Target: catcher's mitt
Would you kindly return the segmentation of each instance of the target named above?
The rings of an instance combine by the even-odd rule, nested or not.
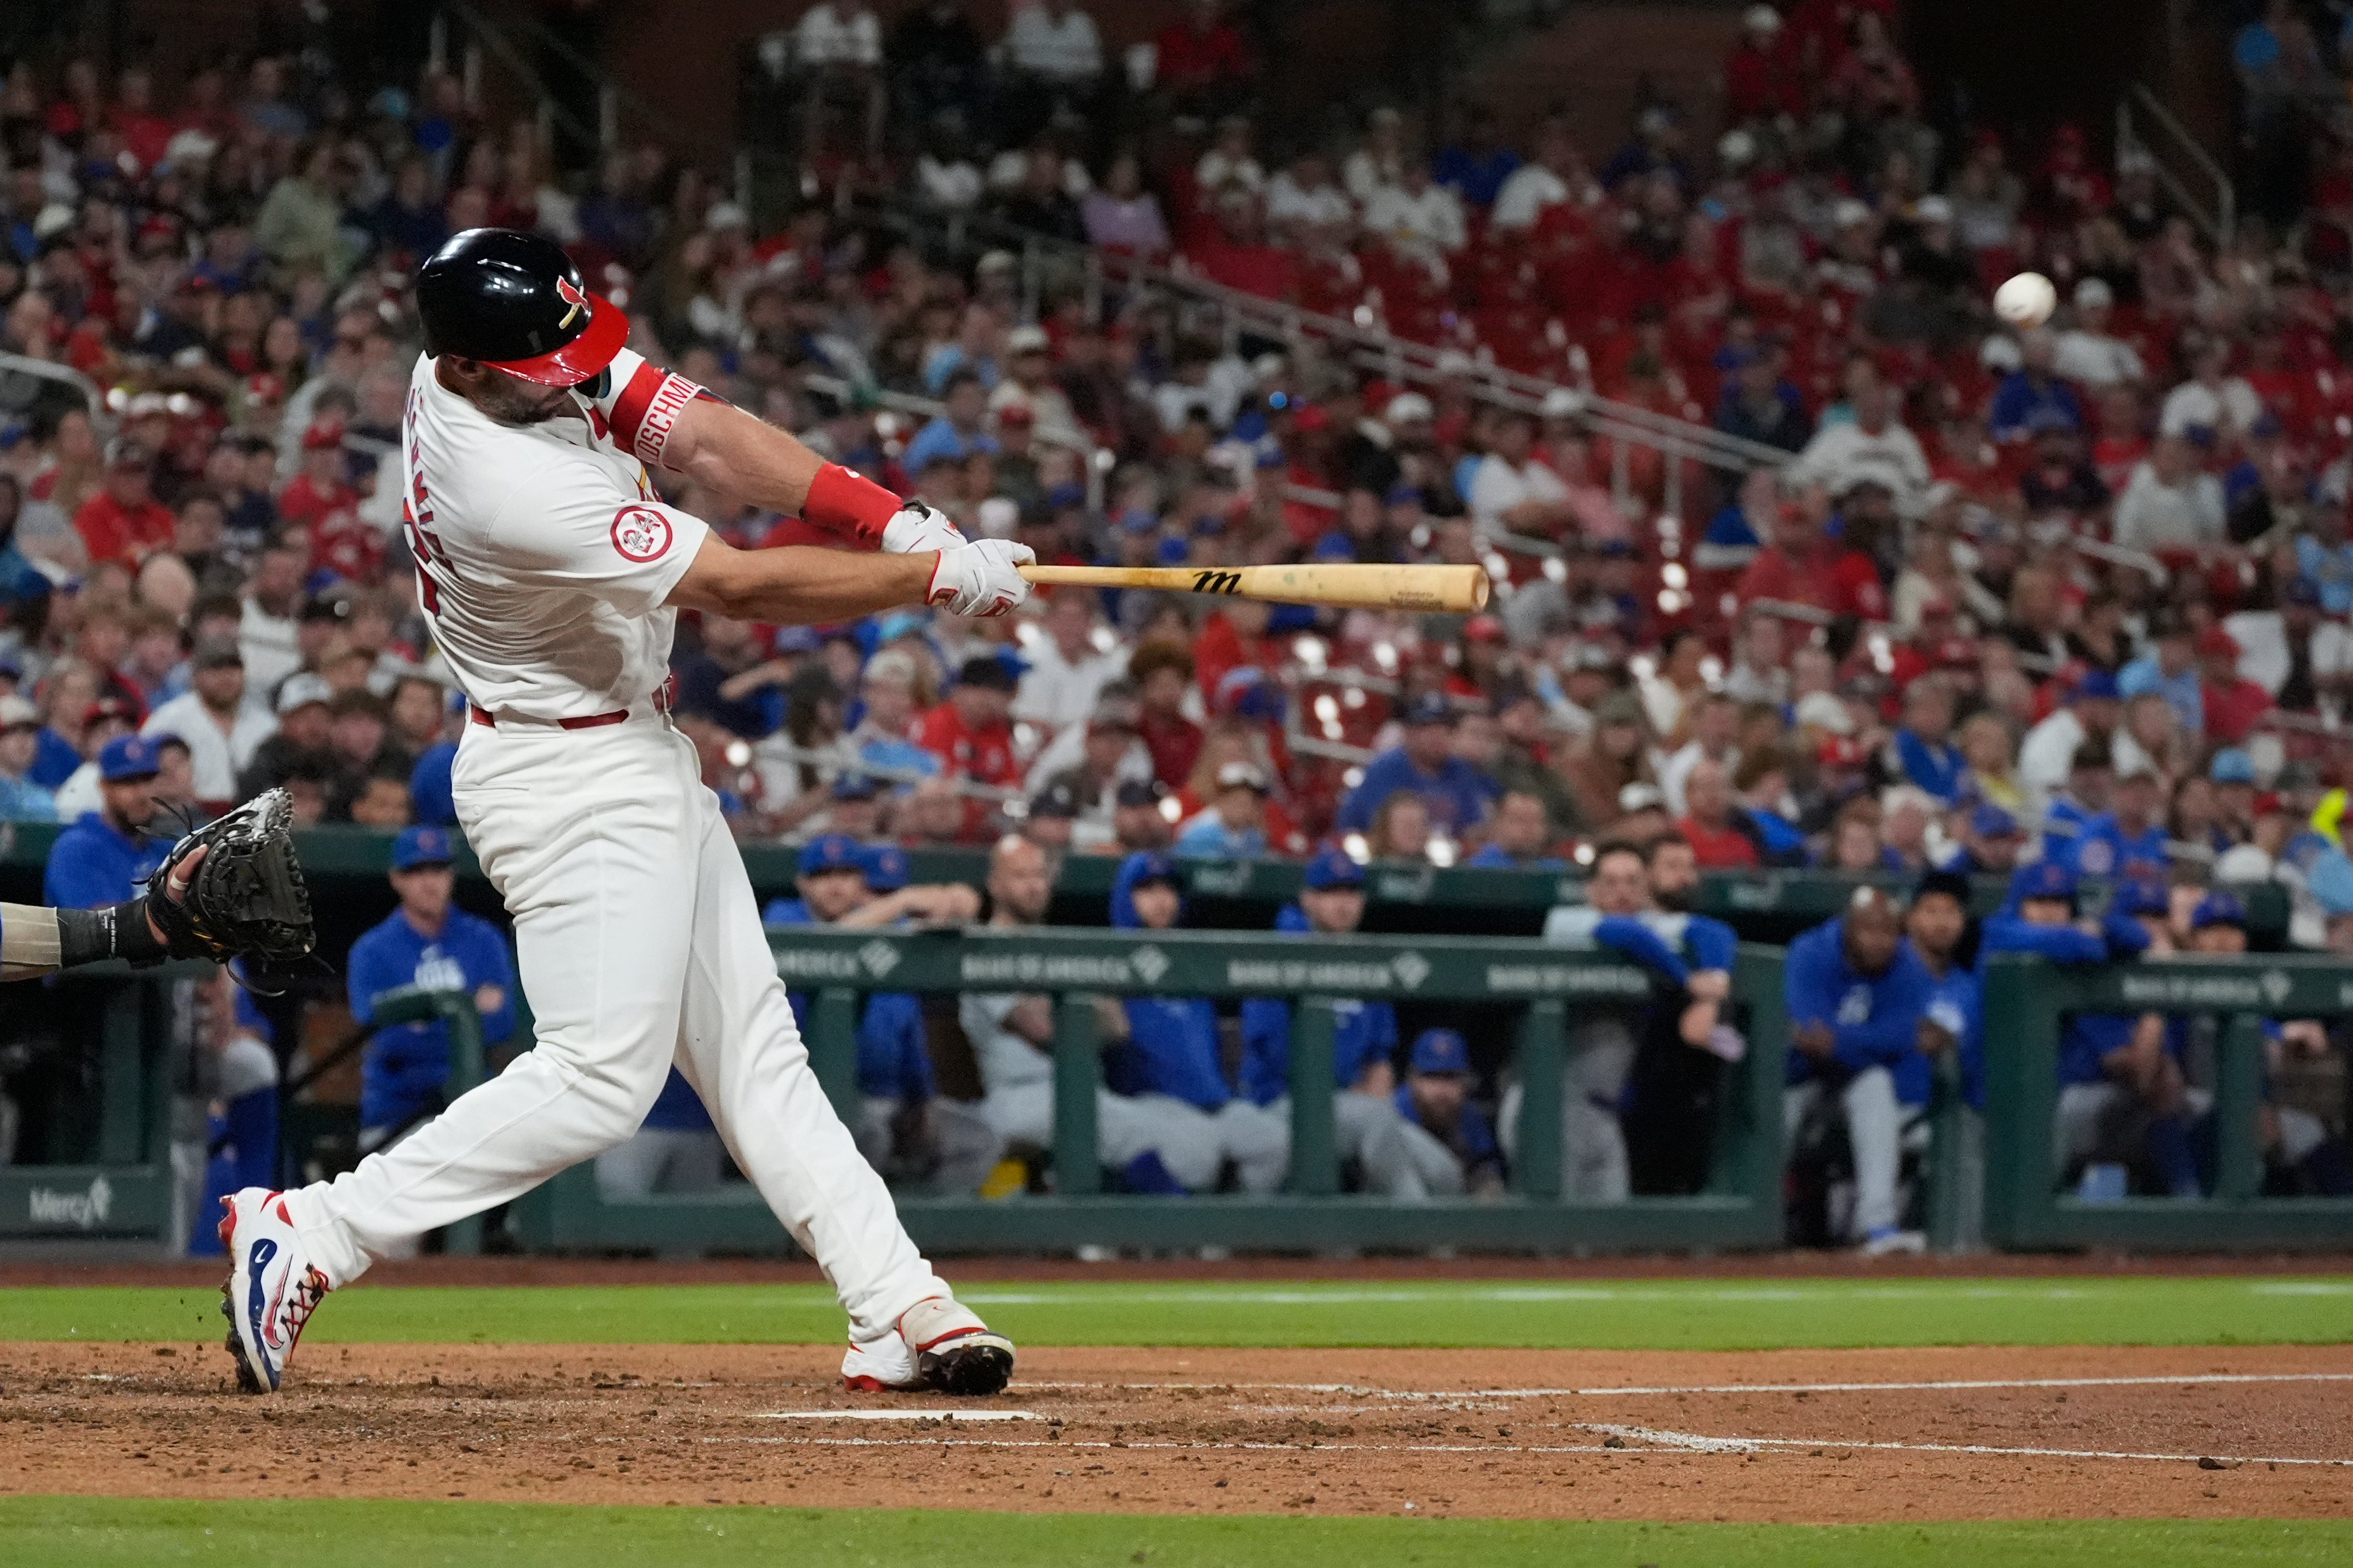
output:
[[[272,789],[178,840],[150,881],[146,908],[172,956],[225,962],[237,957],[269,962],[299,958],[311,952],[314,937],[310,900],[291,841],[291,800],[286,789]],[[206,853],[191,868],[183,868],[201,847]]]

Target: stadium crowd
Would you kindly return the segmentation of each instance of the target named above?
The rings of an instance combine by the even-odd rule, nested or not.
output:
[[[672,706],[744,837],[802,843],[800,919],[927,917],[946,895],[892,884],[897,849],[974,847],[1129,856],[1124,920],[1149,925],[1186,858],[1292,857],[1311,867],[1302,929],[1339,930],[1310,900],[1368,861],[1599,872],[1604,846],[1685,847],[1698,870],[1762,868],[2126,879],[2158,889],[2158,943],[2193,947],[2221,883],[2286,883],[2297,943],[2353,953],[2353,869],[2336,843],[2348,768],[2336,736],[2352,679],[2353,132],[2301,7],[2275,3],[2238,43],[2253,124],[2295,126],[2304,183],[2217,240],[2167,201],[2146,153],[2107,150],[2082,127],[1933,129],[1886,0],[1754,5],[1724,70],[1723,124],[1649,102],[1615,149],[1580,149],[1556,115],[1509,135],[1492,114],[1369,110],[1347,143],[1258,144],[1256,56],[1215,0],[1119,63],[1070,0],[1023,5],[993,44],[955,3],[915,7],[892,30],[845,0],[813,6],[757,53],[797,96],[804,203],[773,227],[659,146],[614,148],[585,171],[560,171],[531,118],[487,119],[449,76],[396,85],[322,74],[315,53],[170,71],[18,62],[0,89],[0,353],[71,369],[100,393],[0,372],[0,816],[63,822],[128,876],[144,811],[207,810],[283,784],[304,822],[447,826],[457,702],[410,586],[397,430],[418,338],[405,280],[449,233],[487,223],[546,231],[631,315],[643,351],[976,532],[1018,536],[1048,562],[1484,561],[1501,578],[1494,612],[1463,618],[1059,591],[1006,624],[908,611],[846,626],[775,628],[704,616],[680,631]],[[1443,351],[1436,374],[1408,384],[1360,372],[1327,342],[1205,337],[1169,289],[1047,285],[1029,317],[1016,256],[918,243],[923,217],[961,213],[1383,329]],[[1706,471],[1595,427],[1616,405],[1694,422],[1787,460]],[[1203,1090],[1186,1104],[1248,1174],[1266,1161],[1267,1099]],[[2059,284],[2059,318],[2021,332],[1992,320],[1991,285],[2030,267]],[[1461,1046],[1389,1039],[1368,1058],[1404,1121],[1415,1076]],[[662,473],[665,493],[747,544],[785,523]],[[1406,1192],[1433,1167],[1384,1125],[1357,1132],[1360,1163]],[[965,1026],[1033,1073],[1038,1018],[1010,999]],[[1155,1047],[1203,1026],[1127,1005],[1141,1096]],[[1533,412],[1483,395],[1490,363],[1555,384]],[[1495,1149],[1469,1137],[1455,1184],[1492,1175]],[[862,891],[829,905],[807,882],[856,868]],[[1035,1119],[1018,1071],[991,1131]],[[1188,1187],[1202,1130],[1154,1175]],[[2337,106],[2283,79],[2317,60]]]

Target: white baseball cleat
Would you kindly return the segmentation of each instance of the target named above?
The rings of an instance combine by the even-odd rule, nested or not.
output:
[[[871,1343],[851,1342],[841,1369],[846,1388],[853,1392],[929,1391],[962,1395],[985,1395],[998,1393],[1009,1383],[1016,1355],[1009,1340],[990,1331],[974,1311],[949,1298],[930,1298],[902,1314],[893,1332]]]
[[[274,1393],[280,1388],[287,1363],[306,1321],[331,1287],[326,1276],[309,1261],[281,1194],[254,1186],[224,1198],[219,1233],[231,1260],[231,1271],[223,1290],[222,1310],[230,1326],[225,1344],[234,1359],[239,1390],[250,1394]]]
[[[1859,1245],[1858,1251],[1865,1258],[1878,1258],[1897,1255],[1923,1255],[1926,1250],[1926,1239],[1923,1232],[1890,1226],[1874,1230]]]

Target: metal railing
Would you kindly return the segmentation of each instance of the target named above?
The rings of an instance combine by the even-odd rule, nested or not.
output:
[[[462,0],[446,0],[434,14],[428,35],[428,61],[434,70],[454,72],[461,82],[469,107],[480,107],[486,64],[492,60],[512,75],[530,102],[543,145],[558,125],[581,142],[608,152],[619,143],[625,121],[634,121],[652,138],[672,147],[685,145],[687,138],[677,123],[643,97],[617,81],[600,65],[528,13],[511,10],[497,23]],[[527,51],[541,49],[596,85],[596,124],[587,125],[550,90]]]
[[[2118,100],[2116,111],[2117,154],[2136,150],[2149,157],[2159,184],[2211,243],[2223,247],[2232,241],[2235,225],[2235,191],[2221,165],[2185,127],[2145,82],[2132,81]],[[2192,178],[2186,178],[2178,164],[2185,164],[2205,190],[2193,194]],[[2168,155],[2160,156],[2158,148],[2143,132],[2155,131]]]
[[[102,435],[108,420],[102,391],[87,375],[63,363],[17,354],[0,353],[0,411],[32,405],[39,396],[38,387],[29,389],[20,399],[9,384],[18,378],[58,384],[70,388],[81,398],[94,424],[100,424]]]
[[[1986,970],[1987,1233],[1997,1246],[2016,1249],[2080,1247],[2226,1249],[2257,1247],[2342,1246],[2353,1233],[2353,1197],[2263,1197],[2266,1048],[2263,1026],[2269,1019],[2341,1019],[2353,1005],[2353,967],[2333,955],[2273,954],[2242,958],[2189,957],[2073,967],[2021,955],[1997,955]],[[2198,1199],[2151,1197],[2089,1201],[2061,1190],[2068,1162],[2052,1133],[2061,1111],[2059,1066],[2063,1019],[2071,1014],[2207,1015],[2217,1018],[2211,1194]]]

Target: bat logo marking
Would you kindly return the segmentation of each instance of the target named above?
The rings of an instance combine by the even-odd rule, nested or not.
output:
[[[1240,572],[1203,571],[1197,573],[1193,591],[1198,593],[1232,595],[1238,592],[1240,580]]]

